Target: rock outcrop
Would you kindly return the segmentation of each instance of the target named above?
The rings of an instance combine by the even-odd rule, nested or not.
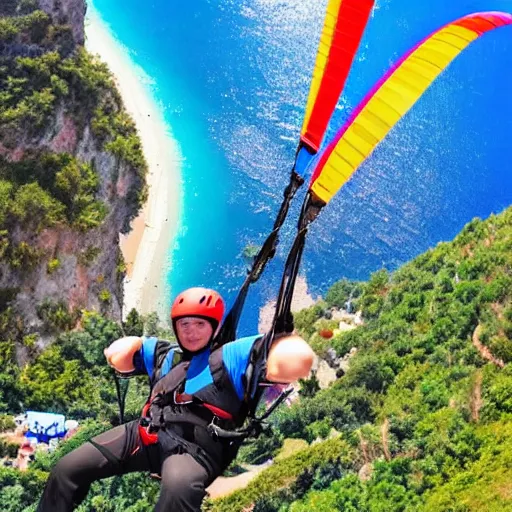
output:
[[[86,10],[86,4],[85,0],[38,0],[39,5],[42,10],[52,17],[53,21],[58,24],[65,24],[71,27],[74,40],[76,44],[83,45],[85,41],[85,37],[84,22]]]

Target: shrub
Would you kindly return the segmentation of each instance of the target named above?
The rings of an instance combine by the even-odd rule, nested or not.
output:
[[[57,258],[53,258],[48,262],[47,266],[47,270],[48,274],[52,274],[60,268],[61,266],[60,260]]]

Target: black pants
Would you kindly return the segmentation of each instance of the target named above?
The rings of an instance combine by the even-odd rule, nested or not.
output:
[[[130,472],[155,470],[154,465],[150,469],[150,458],[159,457],[159,445],[150,446],[149,458],[147,451],[140,444],[137,428],[137,420],[105,432],[91,440],[97,444],[106,448],[115,457],[119,459],[120,464],[116,464],[112,458],[104,456],[94,445],[88,442],[61,458],[52,471],[36,512],[70,512],[85,499],[93,481]],[[191,512],[200,511],[202,501],[206,493],[205,488],[218,476],[211,474],[188,453],[168,455],[161,464],[161,492],[154,511]]]

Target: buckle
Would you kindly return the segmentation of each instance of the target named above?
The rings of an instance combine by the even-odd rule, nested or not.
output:
[[[141,440],[143,445],[146,446],[157,443],[158,441],[158,436],[157,431],[152,431],[151,425],[143,426],[139,422],[138,430],[139,436]]]

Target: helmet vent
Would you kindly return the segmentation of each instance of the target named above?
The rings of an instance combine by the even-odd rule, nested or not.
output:
[[[199,302],[199,304],[201,304],[206,300],[206,296],[202,296],[202,297]]]
[[[180,304],[184,302],[184,298],[181,298],[179,302]]]
[[[209,306],[211,302],[212,298],[211,294],[208,298],[206,305],[207,306]]]

